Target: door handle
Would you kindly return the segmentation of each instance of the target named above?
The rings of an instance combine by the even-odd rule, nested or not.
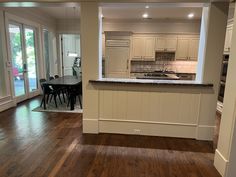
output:
[[[23,72],[26,72],[24,73],[28,72],[27,69],[27,64],[25,62],[23,65]]]

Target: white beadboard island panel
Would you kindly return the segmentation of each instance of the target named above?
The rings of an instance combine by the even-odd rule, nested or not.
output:
[[[198,120],[198,115],[200,99],[201,95],[192,93],[181,93],[151,92],[115,90],[99,90],[99,100],[100,104],[99,113],[99,122],[100,132],[117,133],[137,134],[148,135],[171,136],[194,138],[196,137],[196,131]],[[155,130],[157,127],[159,130]],[[160,127],[162,131],[160,133]]]

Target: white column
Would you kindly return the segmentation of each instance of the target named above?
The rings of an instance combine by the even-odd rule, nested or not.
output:
[[[214,164],[223,177],[235,177],[236,175],[236,167],[235,169],[236,161],[236,125],[235,121],[236,117],[236,27],[236,14],[234,17],[234,25],[232,37],[231,49],[228,67],[228,70],[226,83],[224,100],[224,104],[221,121],[219,139],[218,146],[216,151]]]
[[[228,8],[229,3],[225,2],[214,2],[209,4],[209,7],[204,7],[203,10],[202,24],[200,38],[199,59],[197,80],[206,83],[211,83],[215,85],[209,94],[209,90],[205,93],[201,93],[201,99],[199,115],[198,123],[199,123],[196,134],[197,139],[206,140],[212,140],[214,131],[215,121],[215,117],[217,101],[219,86],[222,60],[223,56],[224,42],[225,35],[227,22]]]
[[[98,101],[98,90],[94,89],[92,85],[89,82],[90,79],[98,79],[101,75],[100,71],[102,58],[102,53],[100,49],[102,39],[101,22],[101,18],[99,6],[97,2],[81,2],[81,45],[82,67],[82,72],[83,94],[83,133],[98,133],[98,116],[99,116],[98,112],[99,108]]]

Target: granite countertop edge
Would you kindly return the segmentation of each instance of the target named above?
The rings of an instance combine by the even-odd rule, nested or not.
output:
[[[191,81],[175,80],[157,80],[139,79],[125,79],[109,78],[104,78],[102,79],[95,79],[89,80],[90,83],[111,84],[137,84],[154,85],[172,86],[189,86],[202,87],[206,87],[210,88],[214,86],[213,85],[212,83],[204,83],[195,81]]]

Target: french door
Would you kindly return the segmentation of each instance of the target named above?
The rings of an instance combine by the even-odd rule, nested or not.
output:
[[[19,23],[11,22],[8,25],[8,38],[9,50],[12,63],[12,77],[13,89],[15,97],[17,102],[23,101],[34,96],[39,92],[38,79],[37,58],[36,35],[36,31],[34,27],[27,26]]]

